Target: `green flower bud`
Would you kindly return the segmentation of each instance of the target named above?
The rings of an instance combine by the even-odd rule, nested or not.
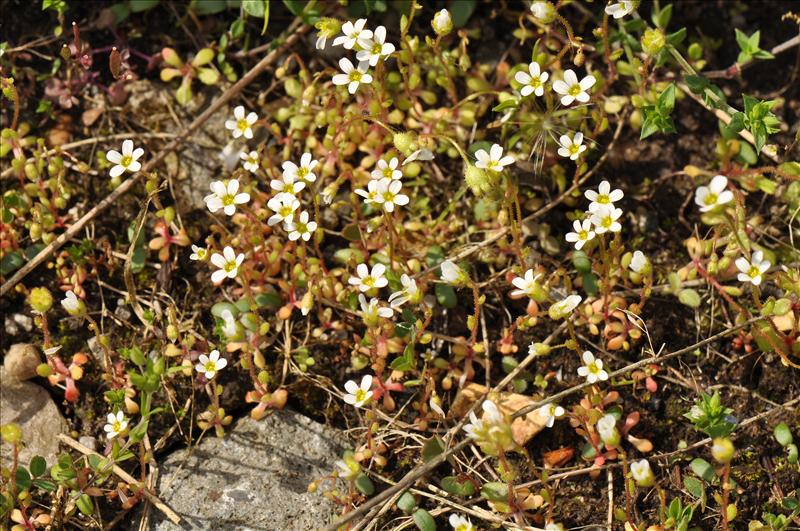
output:
[[[538,356],[544,356],[549,354],[552,350],[550,346],[544,343],[538,342],[531,344],[529,348],[529,353],[534,354]]]
[[[722,464],[730,463],[733,458],[735,450],[731,440],[728,438],[718,438],[713,441],[711,452],[715,460]]]
[[[39,313],[44,313],[51,309],[53,302],[53,298],[50,292],[45,287],[38,287],[32,289],[29,295],[28,301],[33,310]]]
[[[446,9],[443,9],[435,14],[431,22],[432,27],[435,33],[440,36],[444,36],[448,34],[452,31],[453,27],[451,15]]]
[[[0,437],[6,442],[10,444],[15,444],[19,443],[22,439],[22,431],[19,425],[15,423],[11,423],[0,426]]]
[[[464,176],[466,183],[476,196],[482,196],[497,188],[499,178],[499,174],[479,168],[470,163],[465,163]]]
[[[546,25],[549,24],[555,20],[556,12],[555,8],[552,3],[545,1],[534,1],[530,8],[533,15],[537,20],[539,22]]]
[[[641,39],[641,46],[645,53],[652,57],[658,54],[663,49],[666,44],[666,38],[664,32],[660,29],[656,28],[654,29],[647,29],[644,33]]]
[[[323,17],[316,22],[315,27],[318,31],[319,36],[327,39],[335,37],[341,30],[342,23],[336,19],[328,17]]]
[[[396,149],[406,156],[408,156],[419,148],[418,139],[416,134],[412,132],[398,132],[393,135],[393,143]]]

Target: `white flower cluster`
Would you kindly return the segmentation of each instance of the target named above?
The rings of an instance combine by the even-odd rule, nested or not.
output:
[[[393,157],[387,162],[384,160],[378,160],[376,167],[370,174],[371,179],[367,184],[366,189],[356,189],[355,193],[364,198],[364,203],[379,205],[384,210],[389,213],[394,212],[396,206],[403,206],[409,204],[409,197],[401,192],[402,188],[402,172],[397,169],[399,164],[397,157]]]
[[[590,200],[589,208],[583,220],[574,220],[573,225],[573,232],[569,232],[565,237],[566,241],[574,244],[576,250],[580,250],[585,244],[594,239],[597,235],[609,232],[619,232],[622,228],[619,220],[624,212],[619,208],[615,207],[614,203],[620,201],[624,195],[620,189],[611,190],[610,182],[604,180],[600,184],[597,191],[589,190],[585,191],[585,197]]]
[[[386,42],[386,30],[385,26],[379,26],[373,31],[365,28],[366,19],[358,19],[355,23],[348,21],[343,24],[341,28],[342,34],[334,39],[333,46],[341,45],[348,50],[356,50],[357,67],[346,57],[339,59],[339,66],[343,73],[334,75],[332,81],[336,86],[347,85],[349,94],[355,94],[360,84],[371,84],[373,79],[369,71],[370,66],[375,67],[381,59],[385,59],[395,51],[395,45]],[[317,49],[325,48],[325,40],[317,42]]]

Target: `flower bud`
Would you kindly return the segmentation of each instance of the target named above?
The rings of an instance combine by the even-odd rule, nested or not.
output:
[[[656,55],[663,49],[666,44],[666,39],[664,33],[661,29],[655,28],[653,29],[647,29],[644,33],[641,39],[641,45],[644,52],[651,57]]]
[[[533,15],[541,24],[550,24],[555,19],[556,11],[552,3],[545,1],[534,1],[530,8]]]
[[[711,452],[715,460],[722,464],[730,463],[733,458],[735,450],[731,440],[728,438],[718,438],[713,441]]]
[[[65,298],[61,302],[62,307],[66,310],[69,315],[74,316],[83,316],[86,312],[86,307],[84,302],[80,299],[78,299],[74,292],[71,290],[66,293]]]
[[[53,298],[50,292],[45,287],[38,287],[32,289],[29,295],[28,301],[33,310],[39,313],[44,313],[51,309],[53,302]]]
[[[538,356],[543,356],[548,355],[551,351],[551,347],[544,343],[532,343],[529,347],[529,354],[534,354]]]
[[[416,134],[412,132],[398,132],[393,135],[393,143],[396,149],[406,156],[419,149],[418,139]]]
[[[465,182],[476,196],[482,196],[496,189],[499,179],[499,174],[479,168],[470,163],[465,163],[464,174]]]
[[[433,29],[437,35],[444,36],[448,34],[452,31],[453,27],[451,15],[446,9],[443,9],[436,13],[433,18],[431,24]]]
[[[605,414],[597,423],[596,427],[601,439],[608,449],[618,446],[620,442],[620,434],[616,426],[617,418],[610,414]]]
[[[641,459],[640,461],[635,461],[630,464],[630,468],[631,474],[637,485],[641,487],[649,487],[655,484],[655,477],[651,469],[649,462],[645,459]]]

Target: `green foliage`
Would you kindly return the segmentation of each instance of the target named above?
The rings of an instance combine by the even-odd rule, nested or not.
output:
[[[674,109],[675,101],[675,85],[671,83],[659,96],[655,105],[647,105],[642,108],[642,112],[644,116],[641,130],[640,139],[644,139],[658,132],[665,133],[674,133],[676,130],[671,115]]]
[[[752,35],[748,36],[737,28],[735,29],[736,41],[740,49],[740,52],[737,58],[737,63],[742,64],[749,62],[754,59],[773,59],[774,55],[767,51],[760,49],[759,45],[760,39],[760,31],[756,31]]]
[[[705,433],[712,438],[726,437],[732,433],[735,428],[738,421],[731,414],[733,410],[724,406],[717,391],[712,395],[703,393],[688,412],[683,415],[690,420],[696,429]]]
[[[744,129],[748,130],[754,137],[756,150],[760,152],[766,142],[768,135],[777,132],[780,121],[770,110],[777,104],[777,100],[762,101],[747,95],[743,95],[744,108],[744,112],[738,112],[733,115],[729,127],[732,130],[738,132]]]
[[[694,505],[683,505],[679,498],[674,498],[668,507],[666,514],[665,527],[679,531],[687,531],[692,520],[694,512]]]
[[[422,509],[418,509],[413,513],[412,517],[415,524],[420,531],[436,531],[436,525],[434,520],[432,516],[426,510]]]

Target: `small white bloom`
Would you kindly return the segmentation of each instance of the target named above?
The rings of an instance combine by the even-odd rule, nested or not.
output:
[[[237,193],[240,185],[238,179],[231,179],[226,182],[222,181],[213,181],[210,187],[213,193],[203,198],[209,210],[214,213],[221,209],[226,215],[231,216],[236,212],[236,205],[248,203],[251,196],[247,193]]]
[[[190,259],[194,261],[205,261],[208,257],[208,249],[192,244],[191,248],[193,252],[190,256]]]
[[[768,271],[771,266],[770,262],[763,259],[763,252],[759,250],[753,252],[749,261],[744,257],[738,258],[735,262],[736,266],[740,272],[736,278],[741,282],[749,282],[756,286],[760,285],[763,279],[763,275]]]
[[[343,45],[346,49],[351,50],[360,39],[370,39],[373,35],[371,30],[365,29],[366,19],[358,19],[355,23],[348,21],[343,24],[341,30],[344,35],[336,37],[333,42],[333,46]]]
[[[456,286],[464,285],[469,282],[469,277],[466,272],[453,262],[448,259],[440,264],[441,272],[441,280],[449,284]]]
[[[569,158],[573,161],[578,159],[581,154],[587,149],[587,145],[583,145],[583,134],[580,132],[575,132],[572,138],[565,134],[560,137],[559,142],[561,146],[557,151],[560,156]]]
[[[386,269],[384,265],[379,263],[375,264],[370,272],[367,264],[363,263],[357,266],[356,271],[357,276],[351,276],[347,282],[351,285],[357,286],[361,292],[366,292],[371,289],[384,287],[388,285],[388,281],[384,276]]]
[[[450,13],[447,9],[442,9],[435,14],[432,20],[432,26],[435,32],[440,35],[445,35],[451,31],[452,31],[452,19]]]
[[[608,205],[602,205],[591,214],[590,221],[594,225],[596,234],[602,234],[608,232],[619,232],[622,228],[618,220],[622,215],[622,210]]]
[[[292,223],[295,211],[300,207],[300,202],[295,196],[289,193],[279,193],[268,201],[267,205],[274,213],[268,220],[268,225],[273,226],[279,223]]]
[[[484,400],[481,406],[484,412],[483,416],[484,420],[490,424],[499,424],[504,422],[505,418],[497,406],[493,401],[489,400]]]
[[[137,161],[144,153],[144,148],[138,148],[134,149],[134,145],[133,141],[128,139],[122,142],[122,153],[110,149],[106,154],[106,159],[114,165],[110,170],[109,174],[113,178],[120,176],[126,171],[133,173],[138,172],[141,168],[141,163]]]
[[[124,413],[120,410],[115,414],[110,412],[107,416],[107,423],[104,427],[104,430],[108,439],[110,440],[118,436],[123,432],[124,432],[128,425],[128,420],[124,415]]]
[[[244,151],[240,153],[240,158],[242,159],[244,168],[252,173],[256,173],[260,166],[260,164],[257,151],[253,150],[248,153]]]
[[[566,297],[566,298],[551,305],[548,310],[549,316],[553,319],[564,319],[569,317],[582,300],[581,295],[573,294]]]
[[[316,176],[313,170],[318,165],[318,161],[313,159],[311,153],[304,153],[301,157],[299,166],[290,161],[286,161],[282,165],[284,182],[289,177],[291,177],[293,181],[310,182],[314,182],[316,180]]]
[[[371,298],[368,303],[362,292],[358,297],[362,313],[362,318],[369,323],[376,323],[379,317],[387,319],[393,317],[394,311],[392,308],[379,306],[379,300],[376,298]]]
[[[356,189],[355,192],[358,195],[364,198],[364,203],[376,203],[380,204],[383,200],[383,196],[379,195],[380,188],[379,184],[380,180],[372,179],[367,184],[367,189]]]
[[[223,250],[223,254],[215,253],[211,255],[210,262],[219,269],[211,275],[212,283],[217,284],[221,282],[226,278],[235,278],[238,273],[238,269],[246,256],[242,253],[236,255],[235,251],[230,246],[226,246]]]
[[[476,160],[475,165],[477,168],[484,169],[495,172],[502,172],[505,166],[511,165],[515,162],[514,158],[510,156],[503,156],[503,148],[498,144],[493,144],[488,154],[485,149],[480,149],[475,152],[475,156]]]
[[[464,425],[462,429],[467,433],[467,436],[475,440],[480,439],[484,437],[488,428],[484,421],[478,418],[472,410],[469,414],[470,422]]]
[[[230,130],[234,139],[243,136],[247,139],[253,139],[253,134],[252,127],[258,119],[256,112],[251,112],[245,116],[245,108],[241,105],[234,108],[234,120],[226,120],[225,125],[226,129]]]
[[[77,298],[76,294],[71,290],[70,290],[65,293],[65,298],[61,302],[62,307],[71,315],[76,316],[85,313],[86,309],[85,304],[82,300]]]
[[[346,403],[359,408],[369,403],[373,395],[372,386],[373,377],[370,375],[364,375],[359,386],[359,384],[352,380],[347,381],[344,386],[347,393],[343,398]]]
[[[557,93],[561,95],[561,103],[566,106],[570,105],[576,100],[581,103],[585,103],[589,101],[590,97],[587,91],[597,82],[593,75],[588,75],[579,81],[574,71],[569,69],[564,72],[563,80],[558,80],[553,83],[553,90]]]
[[[369,84],[372,83],[372,76],[368,72],[368,63],[363,61],[359,63],[357,69],[348,58],[340,58],[339,65],[343,73],[334,75],[332,81],[336,86],[344,85],[348,85],[348,91],[351,95],[355,93],[361,83]]]
[[[724,176],[718,175],[713,178],[708,186],[701,186],[696,190],[695,199],[695,203],[700,206],[700,212],[707,212],[718,206],[731,202],[734,197],[733,193],[727,189],[728,179]]]
[[[605,13],[610,16],[613,16],[614,19],[619,19],[631,13],[634,8],[634,4],[633,0],[622,0],[617,3],[608,4],[605,8]]]
[[[270,182],[270,188],[276,192],[292,195],[296,195],[306,187],[306,183],[302,181],[298,181],[292,173],[284,171],[284,172],[280,179],[272,179]]]
[[[590,351],[585,351],[582,356],[583,361],[585,365],[578,368],[578,375],[587,378],[588,383],[592,384],[598,381],[604,381],[608,379],[608,373],[603,368],[603,363],[601,359],[596,359]]]
[[[368,62],[370,66],[375,67],[381,57],[387,57],[395,51],[395,46],[391,43],[386,43],[386,29],[383,25],[376,27],[372,38],[359,38],[358,43],[362,50],[358,51],[356,56],[359,61],[364,61]]]
[[[468,518],[459,514],[452,513],[449,518],[449,523],[454,531],[477,531],[477,528],[471,522]]]
[[[535,96],[540,97],[544,94],[544,84],[548,79],[550,75],[546,72],[541,72],[540,65],[534,61],[529,64],[528,72],[518,71],[515,75],[515,80],[524,86],[519,91],[524,98],[533,93]]]
[[[432,151],[426,148],[421,148],[411,153],[404,161],[403,166],[409,163],[415,161],[429,161],[434,159],[434,155]]]
[[[209,355],[201,354],[198,359],[198,362],[195,367],[197,372],[204,374],[205,378],[209,380],[213,379],[216,373],[220,371],[227,366],[227,361],[224,357],[220,357],[220,352],[217,350],[212,350]]]
[[[595,238],[595,233],[592,229],[592,222],[588,219],[584,219],[583,221],[577,220],[573,220],[573,226],[574,232],[567,233],[565,237],[566,241],[574,244],[576,250],[580,250],[587,242]]]
[[[589,211],[594,212],[603,206],[608,206],[613,207],[615,202],[620,201],[624,196],[623,191],[619,189],[611,190],[611,185],[606,179],[599,184],[597,191],[591,190],[586,190],[584,194],[587,199],[591,202],[589,206]]]
[[[384,179],[379,180],[377,185],[378,195],[375,201],[380,203],[387,212],[394,212],[395,205],[402,206],[409,204],[409,199],[407,195],[400,193],[402,186],[402,181],[396,180]]]
[[[534,1],[530,8],[533,16],[541,22],[548,25],[554,19],[555,13],[555,8],[550,2],[544,1]]]
[[[647,265],[648,263],[647,257],[641,251],[637,250],[633,253],[633,255],[629,266],[632,271],[636,273],[642,273]]]
[[[611,414],[607,414],[598,420],[596,426],[597,432],[605,445],[609,448],[617,446],[620,441],[620,435],[616,426],[617,420],[615,416]]]
[[[642,487],[647,487],[652,486],[655,482],[655,477],[651,469],[649,462],[645,459],[631,462],[630,467],[631,475],[637,484]]]
[[[402,172],[397,169],[399,162],[397,157],[392,157],[388,163],[382,159],[378,161],[375,169],[371,173],[371,178],[379,180],[386,178],[392,180],[400,180],[402,177]]]
[[[238,330],[237,323],[232,313],[229,309],[225,309],[221,312],[220,316],[223,321],[222,330],[224,335],[229,338],[236,336],[238,334]]]
[[[403,289],[391,294],[388,300],[392,308],[398,308],[410,300],[418,300],[420,293],[415,279],[404,273],[400,278]]]
[[[351,458],[346,461],[344,460],[338,460],[334,463],[338,470],[338,477],[342,478],[349,481],[352,481],[356,479],[361,471],[361,467],[355,459]],[[355,381],[351,383],[355,385]]]
[[[546,419],[546,427],[550,428],[553,426],[556,419],[564,415],[565,411],[562,407],[554,403],[549,403],[551,404],[546,404],[540,407],[538,411],[540,417]]]
[[[305,241],[309,241],[312,233],[317,229],[317,223],[314,221],[309,221],[309,215],[307,211],[302,211],[296,221],[294,220],[285,224],[285,229],[289,234],[288,236],[290,241],[295,241],[301,238]]]
[[[517,288],[511,292],[511,296],[527,296],[533,298],[534,292],[538,289],[538,284],[537,282],[541,275],[535,275],[533,269],[529,269],[525,273],[523,277],[515,277],[512,281],[512,285]]]

